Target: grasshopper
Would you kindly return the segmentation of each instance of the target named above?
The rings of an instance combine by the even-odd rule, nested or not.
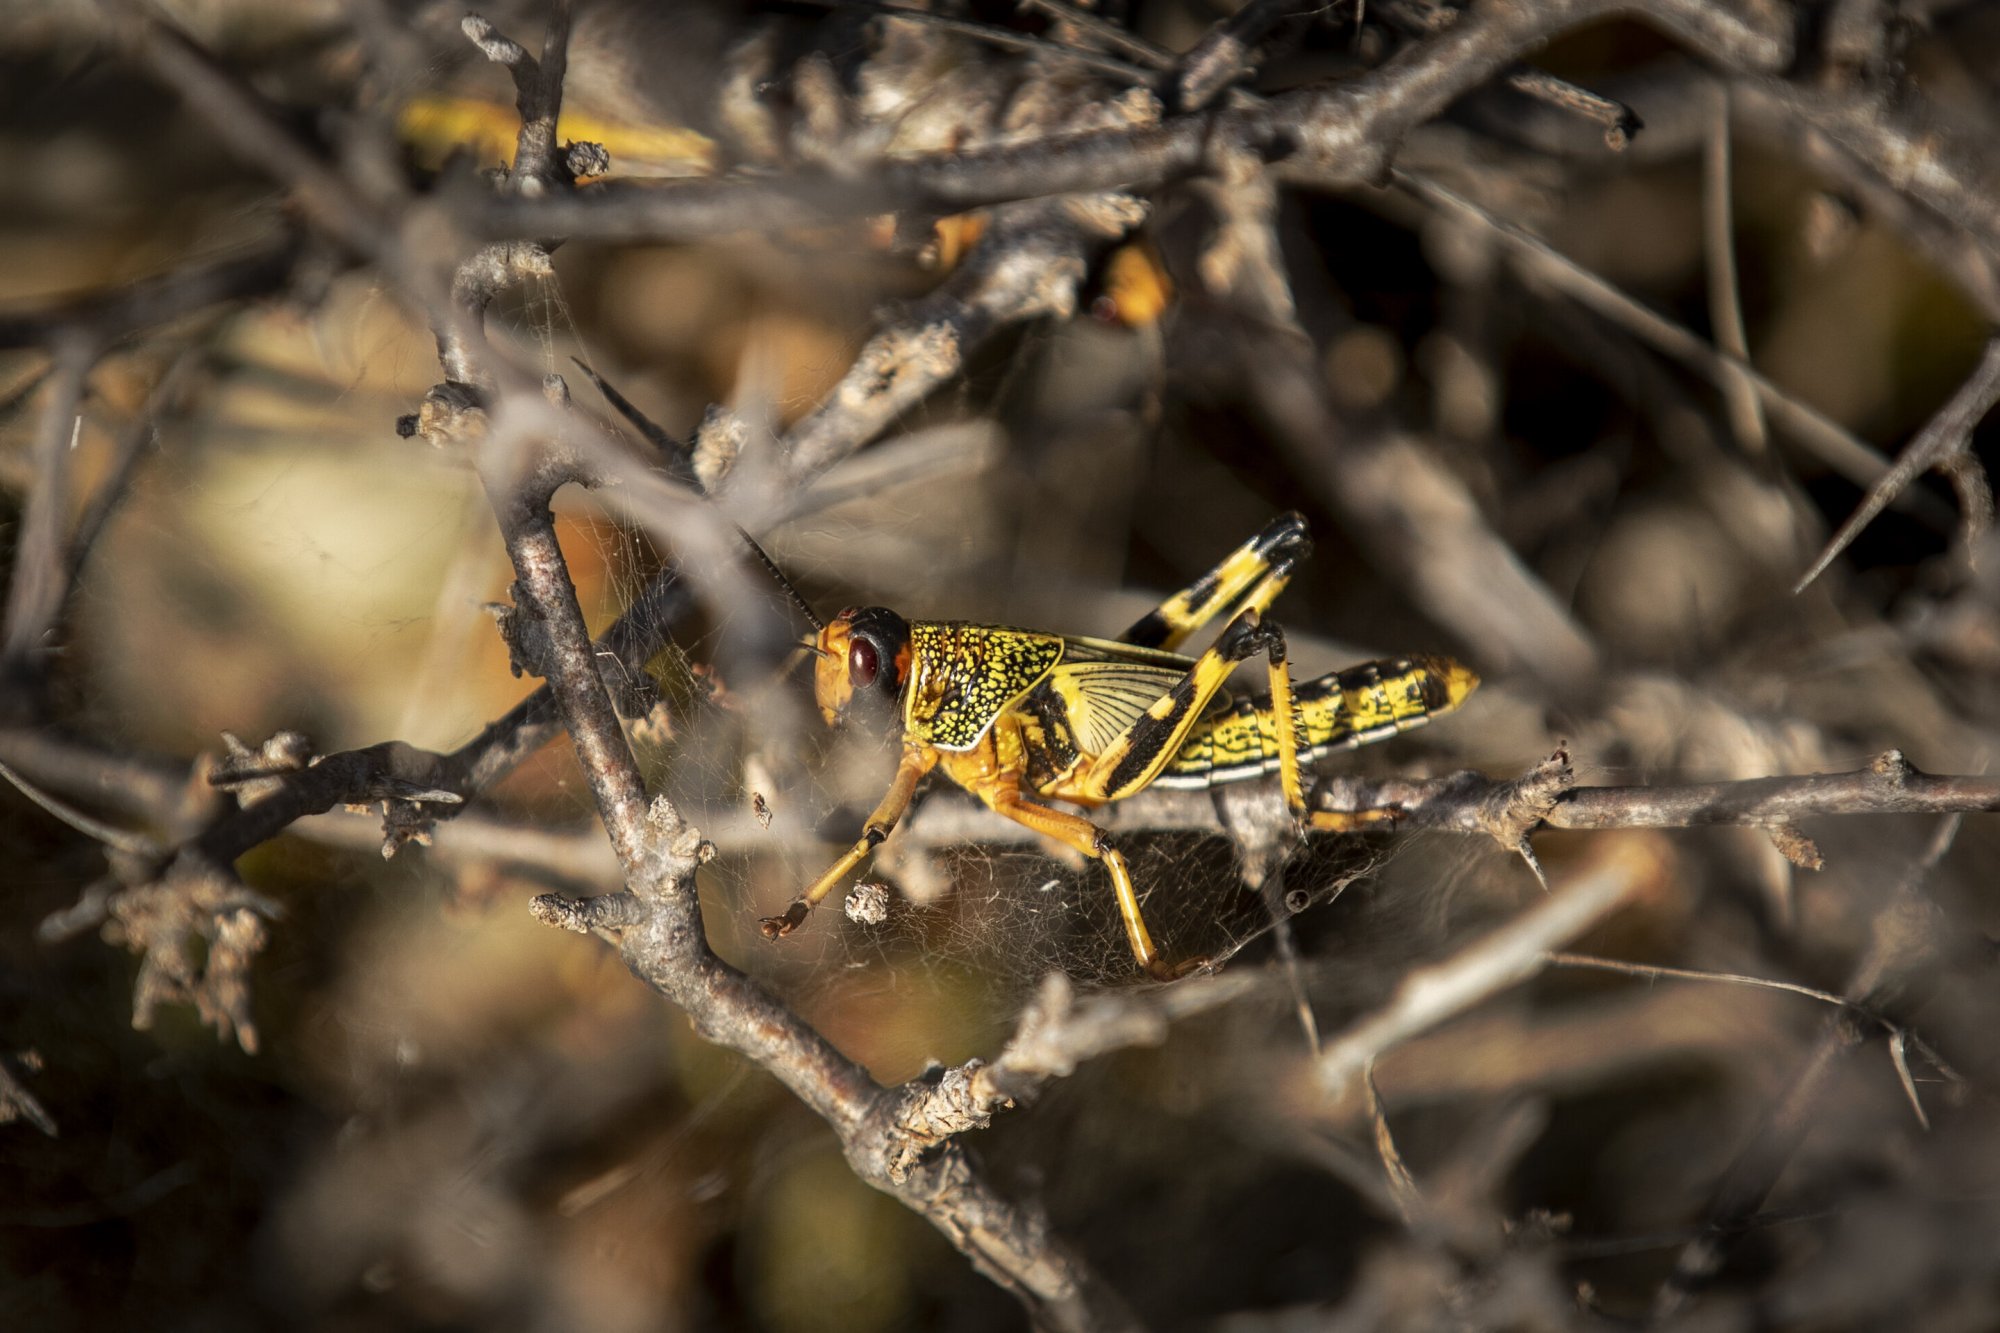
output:
[[[814,622],[815,700],[829,725],[838,725],[856,700],[870,698],[895,705],[903,742],[896,774],[855,844],[781,914],[760,922],[767,939],[787,935],[891,833],[926,775],[937,767],[993,810],[1106,865],[1133,954],[1148,974],[1167,980],[1206,965],[1202,958],[1175,966],[1164,962],[1149,933],[1125,858],[1090,819],[1043,804],[1038,798],[1091,808],[1128,797],[1150,786],[1200,788],[1277,773],[1290,811],[1309,828],[1346,831],[1393,819],[1393,811],[1308,811],[1301,765],[1330,752],[1386,738],[1456,708],[1480,683],[1472,670],[1446,657],[1416,656],[1363,663],[1294,686],[1283,631],[1264,615],[1311,549],[1306,521],[1296,512],[1283,515],[1112,641],[955,621],[911,621],[884,607],[849,608],[823,624],[794,591],[793,599]],[[1269,693],[1233,698],[1222,687],[1237,664],[1261,653],[1268,663]],[[1193,659],[1173,651],[1191,634],[1233,608],[1235,614],[1211,648]]]

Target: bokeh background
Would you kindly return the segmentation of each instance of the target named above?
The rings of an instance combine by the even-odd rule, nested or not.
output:
[[[1341,419],[1390,491],[1450,484],[1429,515],[1500,536],[1585,648],[1531,644],[1506,661],[1411,584],[1409,554],[1436,535],[1342,521],[1338,440],[1317,454],[1276,441],[1238,357],[1244,331],[1200,275],[1213,219],[1195,188],[1161,192],[1136,248],[1092,269],[1075,318],[1006,329],[765,542],[814,603],[1110,634],[1288,507],[1311,518],[1319,549],[1279,607],[1303,672],[1411,650],[1459,655],[1488,680],[1461,715],[1338,763],[1366,773],[1521,772],[1567,739],[1584,783],[1708,780],[1855,768],[1892,745],[1928,772],[1981,772],[1995,739],[2000,550],[1961,548],[1951,488],[1927,477],[1801,596],[1791,587],[1862,490],[1782,429],[1750,425],[1712,381],[1517,265],[1493,234],[1390,188],[1280,198],[1282,259]],[[601,944],[534,924],[529,896],[614,886],[579,773],[561,743],[527,761],[437,846],[383,859],[368,815],[311,819],[238,867],[284,909],[254,970],[257,1053],[221,1041],[185,1006],[132,1029],[133,956],[90,931],[53,943],[37,931],[103,874],[102,848],[9,789],[0,795],[0,1058],[60,1131],[0,1123],[0,1324],[13,1328],[1019,1328],[1023,1315],[920,1219],[852,1178],[830,1133],[765,1075],[704,1043]],[[1093,1062],[973,1145],[1006,1192],[1034,1201],[1149,1323],[1165,1327],[1584,1327],[1643,1313],[1734,1154],[1770,1115],[1833,1011],[1797,994],[1556,972],[1390,1054],[1377,1079],[1403,1157],[1448,1224],[1412,1231],[1385,1206],[1368,1119],[1311,1092],[1302,1006],[1329,1032],[1540,892],[1522,862],[1487,842],[1439,835],[1317,842],[1253,886],[1218,830],[1121,833],[1169,948],[1260,972],[1251,998],[1175,1028],[1166,1044]],[[439,372],[430,330],[378,271],[306,252],[270,290],[123,336],[90,374],[71,461],[80,510],[135,428],[152,431],[63,617],[49,696],[7,735],[84,741],[119,760],[107,781],[64,798],[117,826],[150,829],[199,754],[297,728],[323,753],[392,738],[448,750],[524,695],[486,610],[512,578],[482,493],[465,461],[395,434]],[[1100,871],[978,824],[941,782],[871,875],[898,891],[884,926],[823,913],[780,945],[754,932],[848,838],[890,771],[877,738],[821,735],[801,676],[771,681],[731,654],[734,636],[775,601],[702,610],[661,668],[669,704],[636,729],[651,780],[723,849],[702,883],[711,937],[885,1082],[997,1050],[1031,986],[1054,966],[1094,989],[1136,984]],[[1924,883],[1934,964],[1897,1010],[1962,1076],[1916,1070],[1931,1126],[1919,1126],[1878,1036],[1840,1063],[1766,1212],[1697,1309],[1704,1326],[1989,1328],[2000,1319],[1992,963],[1996,830],[1974,815]],[[582,356],[674,433],[717,402],[779,430],[821,401],[878,323],[946,278],[953,246],[899,247],[858,226],[676,246],[572,244],[489,319],[518,365],[563,374]],[[17,0],[0,22],[0,311],[12,316],[273,244],[285,206],[121,51],[117,21],[84,4]],[[1737,106],[1725,203],[1751,363],[1783,391],[1892,456],[1978,361],[1987,323],[1937,246],[1859,192],[1781,120]],[[1626,295],[1707,337],[1714,325],[1715,84],[1653,29],[1617,22],[1564,38],[1537,65],[1628,101],[1648,125],[1627,148],[1513,92],[1476,96],[1412,139],[1399,160],[1531,231]],[[1812,823],[1826,868],[1798,872],[1754,829],[1544,835],[1536,844],[1553,878],[1625,840],[1654,868],[1642,894],[1580,949],[1841,990],[1938,821],[1857,815]],[[718,120],[719,82],[749,35],[852,75],[879,40],[868,16],[788,6],[581,4],[569,108],[629,172],[696,174],[746,155]],[[392,107],[418,178],[464,140],[495,161],[510,127],[505,73],[476,61],[449,6],[371,8],[420,44],[431,87],[377,87],[344,5],[185,0],[163,7],[316,137]],[[1903,4],[1882,85],[1920,87],[1942,132],[1991,146],[2000,42],[1995,5]],[[584,607],[601,627],[672,548],[571,492],[561,527]],[[17,532],[48,392],[49,347],[13,334],[0,359],[0,504]],[[1279,88],[1371,61],[1391,37],[1333,5],[1266,79]],[[1197,0],[1109,7],[1150,41],[1182,50],[1217,16]],[[1058,77],[1017,54],[939,35],[940,76]],[[1033,36],[1050,22],[983,2],[961,12]],[[1510,582],[1449,570],[1504,619]],[[533,47],[541,18],[524,6],[488,15]]]

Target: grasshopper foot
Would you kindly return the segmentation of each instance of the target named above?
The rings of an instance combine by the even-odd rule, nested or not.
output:
[[[1155,959],[1145,964],[1146,971],[1156,980],[1166,982],[1177,980],[1190,975],[1212,973],[1216,968],[1215,961],[1211,957],[1204,955],[1183,960],[1177,963],[1170,963],[1162,959]]]
[[[783,914],[760,919],[759,925],[761,932],[766,939],[774,940],[790,934],[805,920],[810,910],[810,905],[802,899],[792,903]]]

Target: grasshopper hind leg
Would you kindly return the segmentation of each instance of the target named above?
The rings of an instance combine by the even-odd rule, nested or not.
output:
[[[1118,640],[1136,646],[1174,650],[1190,635],[1242,603],[1247,593],[1275,567],[1292,568],[1310,556],[1312,545],[1305,518],[1294,510],[1278,517],[1189,586],[1169,598],[1120,634]]]
[[[1122,854],[1109,842],[1107,834],[1087,819],[1029,801],[1021,796],[1017,787],[997,783],[974,792],[994,811],[1104,864],[1111,877],[1120,913],[1135,960],[1153,979],[1169,981],[1209,967],[1211,960],[1202,956],[1171,964],[1162,957],[1152,939],[1141,910],[1130,871]]]

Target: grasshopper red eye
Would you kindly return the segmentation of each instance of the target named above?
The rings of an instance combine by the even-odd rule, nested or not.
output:
[[[880,656],[874,644],[866,639],[854,638],[850,645],[848,668],[850,680],[855,689],[866,689],[875,682],[880,668]]]

